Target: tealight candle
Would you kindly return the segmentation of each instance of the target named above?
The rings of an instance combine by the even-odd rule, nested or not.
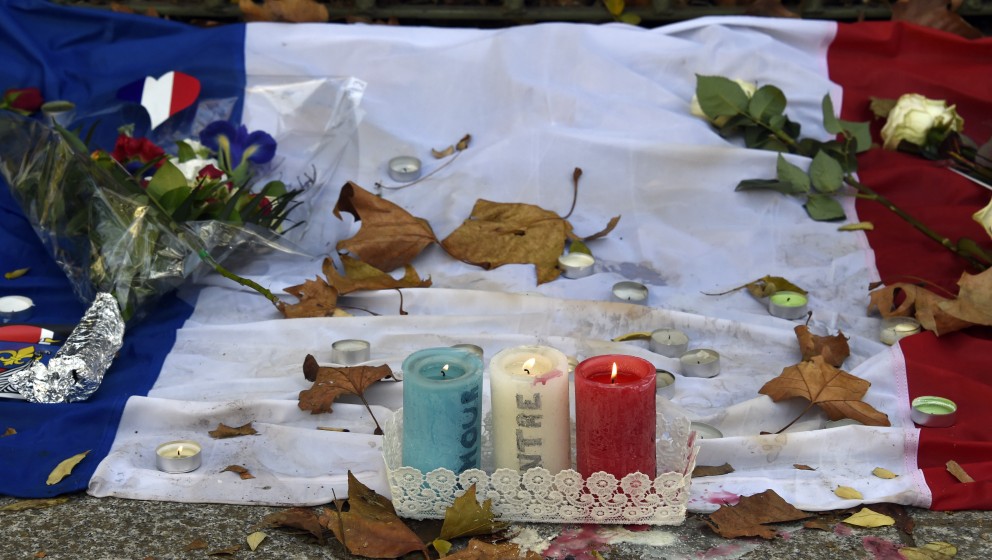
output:
[[[686,352],[679,357],[682,376],[693,377],[710,378],[720,374],[720,356],[716,351],[708,349],[698,349]]]
[[[629,281],[622,281],[615,284],[612,289],[613,300],[637,304],[646,304],[648,300],[648,291],[647,287],[640,283]]]
[[[696,433],[696,438],[701,440],[710,439],[718,439],[724,437],[721,431],[711,425],[700,422],[690,422],[690,430],[695,431]]]
[[[484,349],[480,346],[473,344],[461,343],[452,345],[452,348],[458,348],[463,349],[478,355],[480,359],[484,359]]]
[[[653,352],[669,357],[675,358],[680,356],[687,351],[689,339],[686,334],[678,330],[672,329],[659,329],[651,332],[649,343],[649,349]]]
[[[521,471],[542,466],[553,474],[571,467],[571,447],[569,401],[568,360],[563,353],[553,348],[542,346],[521,346],[500,350],[490,362],[490,377],[493,430],[493,444],[495,468],[506,468]]]
[[[168,473],[185,473],[193,471],[200,467],[202,458],[201,453],[202,448],[199,444],[191,440],[177,440],[161,444],[156,449],[156,466],[158,470]]]
[[[32,314],[34,305],[33,300],[25,296],[13,295],[9,296],[0,297],[0,318],[3,322],[20,321],[26,320]]]
[[[669,371],[661,369],[656,369],[656,379],[657,389],[660,390],[674,385],[675,381],[675,375]]]
[[[438,468],[445,468],[457,473],[472,468],[479,468],[481,457],[481,435],[483,363],[479,355],[464,349],[447,347],[422,349],[411,354],[403,361],[403,418],[402,463],[426,473]]]
[[[770,314],[776,317],[791,320],[802,318],[808,314],[808,298],[804,295],[798,292],[792,291],[778,291],[770,296],[768,305]]]
[[[392,159],[388,162],[388,173],[391,178],[398,182],[408,182],[416,180],[421,176],[421,161],[417,158],[410,156],[400,156]]]
[[[922,328],[920,322],[914,318],[910,317],[890,317],[882,320],[880,331],[880,341],[887,345],[891,345],[908,336],[921,332]]]
[[[585,277],[590,275],[593,271],[593,267],[595,263],[595,258],[590,254],[578,252],[574,252],[558,256],[558,267],[565,278],[574,279]]]
[[[633,472],[640,472],[652,478],[656,475],[656,368],[649,362],[638,357],[622,355],[603,355],[589,358],[579,363],[575,371],[576,446],[577,469],[584,478],[603,470],[620,479]]]
[[[915,423],[921,426],[935,428],[952,426],[956,421],[957,404],[949,399],[937,396],[921,396],[914,399],[911,403],[911,420]]]
[[[336,364],[348,366],[358,364],[370,360],[370,344],[368,341],[356,339],[343,339],[332,343],[331,361]]]

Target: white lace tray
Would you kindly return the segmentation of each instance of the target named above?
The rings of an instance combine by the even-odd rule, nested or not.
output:
[[[482,469],[470,469],[458,474],[446,469],[437,469],[425,474],[415,468],[402,466],[402,441],[403,419],[401,408],[384,425],[384,455],[393,504],[399,516],[417,519],[442,519],[448,507],[474,483],[479,501],[490,499],[495,517],[507,521],[566,523],[675,525],[684,522],[689,496],[690,479],[698,447],[688,421],[682,418],[674,420],[662,413],[658,414],[658,475],[653,478],[641,473],[633,473],[618,480],[612,475],[599,471],[586,480],[573,469],[553,474],[541,467],[521,472],[509,469],[492,470],[492,451],[488,427],[492,419],[486,414],[483,431]]]

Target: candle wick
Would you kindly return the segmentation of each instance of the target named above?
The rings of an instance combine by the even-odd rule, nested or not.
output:
[[[525,368],[524,369],[525,373],[528,375],[532,374],[531,373],[529,369]]]

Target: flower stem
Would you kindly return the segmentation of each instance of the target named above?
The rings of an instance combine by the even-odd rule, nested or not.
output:
[[[263,296],[278,307],[282,301],[270,291],[252,280],[239,276],[224,267],[209,255],[205,249],[199,249],[198,254],[203,261],[210,266],[217,272],[223,276],[241,285],[251,288]]]

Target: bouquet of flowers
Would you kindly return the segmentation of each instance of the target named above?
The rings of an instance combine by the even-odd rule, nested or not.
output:
[[[255,289],[275,303],[279,300],[264,288],[228,272],[220,263],[236,249],[261,247],[294,250],[283,236],[308,218],[305,194],[316,184],[316,171],[300,176],[297,187],[290,189],[280,180],[258,181],[274,158],[278,144],[272,135],[219,119],[203,127],[196,138],[183,138],[167,149],[148,138],[132,136],[127,127],[122,128],[112,149],[90,149],[81,138],[82,134],[26,116],[24,111],[0,111],[0,170],[13,195],[52,256],[67,275],[77,295],[85,302],[93,301],[97,293],[108,292],[118,301],[124,319],[130,323],[146,315],[155,300],[175,289],[198,270],[213,270]],[[334,134],[349,136],[354,132],[355,97],[334,111],[350,114],[334,127]]]

